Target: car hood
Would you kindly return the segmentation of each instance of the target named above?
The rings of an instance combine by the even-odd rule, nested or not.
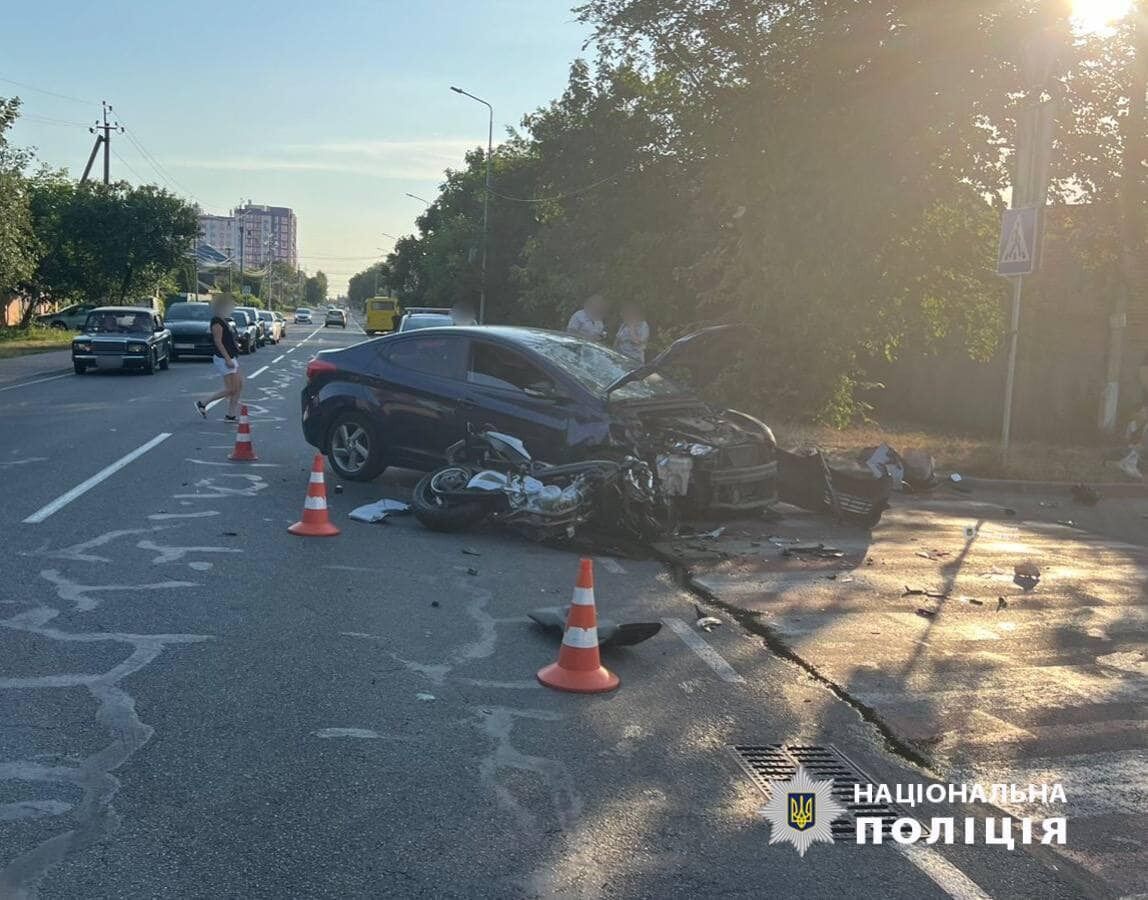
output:
[[[635,368],[617,379],[606,388],[607,395],[627,384],[642,380],[650,375],[672,367],[678,367],[690,369],[696,381],[706,381],[715,377],[738,355],[738,351],[747,344],[747,330],[740,326],[728,324],[707,327],[678,339],[651,361]]]
[[[185,335],[210,334],[210,322],[205,321],[185,320],[180,321],[167,321],[166,326],[173,335]]]

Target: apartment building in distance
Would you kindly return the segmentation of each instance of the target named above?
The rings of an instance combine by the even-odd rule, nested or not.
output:
[[[297,239],[297,220],[292,208],[249,203],[232,210],[231,216],[200,215],[201,242],[229,256],[235,264],[246,270],[262,268],[269,260],[298,266]]]

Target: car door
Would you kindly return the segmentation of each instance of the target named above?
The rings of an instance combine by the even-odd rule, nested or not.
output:
[[[465,388],[466,340],[458,335],[414,335],[400,339],[386,339],[376,342],[378,357],[378,374],[382,380],[373,387],[376,402],[381,409],[382,437],[388,460],[395,464],[406,464],[418,468],[432,468],[442,463],[447,447],[465,435],[465,418],[461,411],[461,402]]]
[[[568,461],[569,452],[568,431],[570,406],[562,388],[548,372],[526,355],[496,342],[475,338],[470,343],[463,405],[467,422],[479,431],[490,426],[521,439],[535,459],[554,463]]]

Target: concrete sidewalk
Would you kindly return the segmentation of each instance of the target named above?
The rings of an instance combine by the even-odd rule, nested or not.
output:
[[[888,730],[891,738],[950,782],[1064,783],[1069,803],[1058,810],[1010,809],[1021,815],[1068,815],[1067,856],[1124,895],[1148,892],[1148,705],[1148,548],[1089,535],[1078,528],[1021,520],[998,505],[959,501],[918,501],[899,504],[872,534],[835,527],[828,518],[792,511],[779,523],[731,527],[719,541],[679,540],[665,547],[685,563],[693,586],[712,596],[779,649],[794,656]],[[846,553],[841,559],[783,558],[784,541],[769,542],[769,536],[830,545]],[[1043,571],[1039,585],[1030,593],[1012,583],[1015,564],[1032,559]],[[1077,515],[1068,503],[1060,515]]]

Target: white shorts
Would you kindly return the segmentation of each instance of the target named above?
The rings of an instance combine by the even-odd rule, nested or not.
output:
[[[213,355],[212,359],[213,367],[216,373],[222,376],[233,374],[239,371],[239,360],[233,356],[233,361],[235,365],[234,369],[228,367],[227,362],[223,357]]]

